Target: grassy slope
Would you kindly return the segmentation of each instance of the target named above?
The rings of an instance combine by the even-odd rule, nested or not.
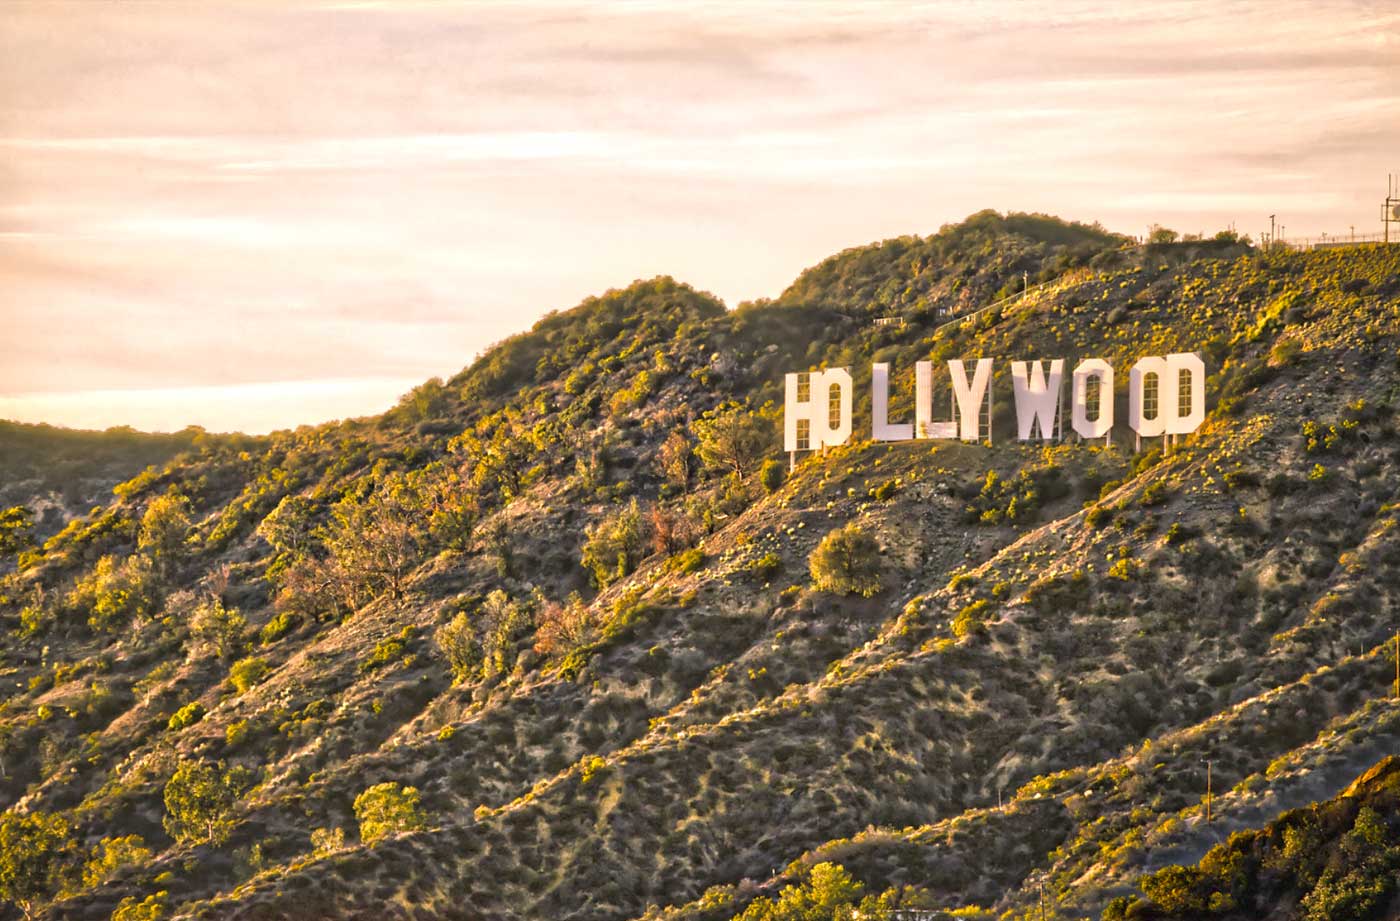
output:
[[[1396,708],[1370,699],[1385,680],[1383,612],[1393,605],[1396,454],[1389,413],[1359,412],[1354,436],[1322,457],[1300,444],[1303,419],[1340,420],[1356,393],[1393,396],[1400,258],[1361,252],[1183,262],[1175,251],[1100,259],[1098,271],[1056,265],[1064,250],[1003,236],[1006,251],[1033,250],[1057,281],[1012,310],[930,340],[929,329],[960,289],[925,285],[906,327],[874,329],[848,316],[866,290],[821,267],[774,303],[724,315],[702,296],[667,284],[636,286],[546,323],[450,382],[472,397],[419,421],[400,410],[380,420],[285,434],[260,456],[208,449],[129,493],[116,510],[126,520],[170,481],[195,498],[207,549],[178,578],[190,586],[223,567],[255,627],[270,617],[267,549],[250,530],[286,491],[332,497],[382,462],[412,467],[444,454],[447,435],[502,407],[528,423],[591,407],[616,461],[612,487],[588,492],[573,474],[573,448],[541,453],[542,477],[498,514],[521,536],[515,575],[500,576],[481,554],[444,554],[421,567],[406,603],[379,600],[345,621],[308,623],[265,650],[276,671],[243,697],[227,698],[219,663],[180,655],[181,638],[153,629],[115,641],[66,632],[63,658],[104,670],[128,707],[35,726],[34,707],[81,703],[85,676],[11,697],[3,713],[22,741],[60,740],[46,763],[10,756],[31,807],[75,809],[88,836],[138,831],[164,850],[152,864],[54,907],[63,916],[104,918],[119,897],[162,889],[207,917],[384,914],[621,918],[709,893],[682,913],[728,917],[790,861],[841,858],[875,889],[903,882],[930,887],[940,902],[1027,906],[1041,881],[1064,906],[1096,906],[1160,862],[1197,856],[1222,830],[1327,793],[1398,730]],[[705,565],[695,573],[668,572],[657,558],[591,603],[624,619],[576,675],[523,655],[512,675],[454,688],[426,638],[463,598],[531,582],[556,598],[583,584],[575,565],[582,526],[628,493],[658,496],[648,460],[669,427],[725,393],[773,395],[782,369],[847,362],[861,380],[876,355],[907,377],[917,357],[1103,355],[1123,369],[1134,357],[1206,345],[1214,395],[1231,397],[1189,446],[1163,459],[1089,447],[992,447],[855,444],[804,464],[790,481],[704,538]],[[232,840],[219,850],[167,847],[160,826],[159,788],[175,754],[227,758],[268,768]],[[805,557],[826,529],[853,519],[875,531],[889,551],[889,590],[867,602],[784,588],[805,583]],[[311,827],[350,826],[353,795],[384,778],[421,786],[434,829],[319,859],[308,856]],[[1067,490],[1027,522],[970,524],[963,511],[991,466],[1006,475],[1054,465],[1069,473]],[[601,406],[657,348],[673,368],[643,410],[612,419]],[[995,295],[1022,269],[989,244],[957,265]],[[101,552],[122,551],[119,527],[108,545],[57,546],[39,576],[57,586]],[[1203,753],[1216,761],[1219,823],[1204,829],[1197,813]],[[369,650],[407,625],[414,627],[405,655],[380,668],[362,669]],[[197,697],[210,709],[205,720],[175,736],[159,728],[177,705]],[[240,887],[239,853],[256,842],[273,867]],[[560,380],[588,362],[600,370],[572,399]],[[902,245],[876,290],[893,290],[910,264]],[[22,681],[41,667],[22,645],[6,661]],[[764,582],[746,565],[770,551],[782,561]],[[145,687],[133,682],[172,656],[179,667]],[[224,730],[247,718],[255,731],[235,747]],[[1091,528],[1082,503],[1108,490]],[[897,477],[894,495],[877,502],[869,490]]]

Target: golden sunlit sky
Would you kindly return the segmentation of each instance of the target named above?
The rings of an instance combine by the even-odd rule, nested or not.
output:
[[[456,372],[488,345],[592,294],[664,273],[719,295],[729,304],[779,293],[802,269],[845,247],[908,233],[925,234],[980,209],[1043,211],[1139,235],[1152,223],[1208,234],[1231,224],[1255,237],[1275,212],[1290,237],[1377,231],[1388,171],[1400,172],[1400,3],[1267,2],[704,3],[188,2],[10,2],[0,15],[0,417],[78,426],[262,431],[382,411],[418,381]]]

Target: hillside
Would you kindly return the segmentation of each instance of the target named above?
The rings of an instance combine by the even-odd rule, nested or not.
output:
[[[24,506],[34,515],[35,535],[41,539],[49,537],[75,516],[87,513],[94,505],[109,500],[112,488],[152,465],[162,465],[181,452],[212,436],[194,428],[171,434],[145,433],[126,428],[114,428],[101,432],[68,429],[0,420],[0,509]]]
[[[23,913],[56,918],[794,918],[805,899],[820,917],[914,905],[991,918],[1153,916],[1142,881],[1291,810],[1335,796],[1397,746],[1400,703],[1390,697],[1399,584],[1400,247],[1259,253],[1232,240],[1135,248],[1100,230],[1040,216],[982,214],[934,234],[844,252],[801,275],[779,298],[728,310],[711,296],[666,278],[634,283],[545,318],[448,381],[429,381],[383,416],[274,434],[253,444],[208,440],[122,484],[107,504],[72,522],[1,582],[0,887]],[[1140,356],[1200,350],[1209,371],[1207,422],[1180,447],[1137,451],[1121,420],[1112,445],[1014,443],[1008,364],[996,363],[993,443],[870,444],[868,404],[858,398],[854,442],[787,467],[778,439],[782,372],[847,364],[863,393],[873,360],[893,363],[892,415],[910,415],[915,360],[1102,356],[1118,370],[1118,419],[1126,419],[1126,368]],[[877,592],[817,589],[807,561],[825,535],[851,524],[876,543]],[[963,324],[946,320],[1021,290],[1024,278],[1039,286]],[[1393,799],[1376,798],[1388,847],[1396,843]],[[1230,917],[1266,916],[1241,900]],[[1206,760],[1214,797],[1205,821]]]

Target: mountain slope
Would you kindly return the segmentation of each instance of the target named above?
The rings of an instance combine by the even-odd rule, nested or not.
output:
[[[123,898],[198,917],[731,917],[825,862],[843,863],[870,892],[929,906],[1032,911],[1043,897],[1068,916],[1095,912],[1163,864],[1197,860],[1222,833],[1333,793],[1395,744],[1400,708],[1385,700],[1398,559],[1394,546],[1400,444],[1394,430],[1400,254],[1379,248],[1264,256],[1235,247],[1122,249],[1118,238],[1050,220],[979,217],[931,238],[844,254],[805,276],[777,301],[726,312],[714,299],[666,279],[636,284],[540,322],[445,384],[431,381],[384,417],[273,435],[262,453],[209,446],[135,482],[8,582],[6,674],[19,686],[2,707],[9,814],[63,815],[71,850],[138,833],[151,853],[86,881],[55,877],[52,916],[107,918]],[[1134,453],[1122,425],[1113,446],[1012,444],[1009,382],[998,364],[993,445],[855,443],[803,461],[785,481],[756,460],[777,450],[772,410],[783,371],[847,363],[859,383],[878,359],[897,371],[892,412],[907,414],[916,359],[1104,356],[1122,373],[1138,356],[1201,348],[1208,362],[1209,419],[1183,447]],[[177,767],[200,760],[247,766],[258,774],[214,844],[169,833],[164,795]],[[806,560],[824,534],[853,521],[880,542],[883,591],[869,598],[816,591]],[[426,828],[359,844],[354,799],[381,781],[417,787]],[[936,330],[943,317],[973,304],[944,280],[968,269],[988,298],[1018,287],[1032,251],[1044,285],[969,323]],[[710,450],[721,423],[765,413],[737,477]],[[187,527],[164,557],[148,523],[170,489],[188,501]],[[114,614],[119,631],[93,615],[123,577],[149,602]],[[1203,758],[1212,758],[1215,816],[1202,822]],[[237,607],[247,621],[221,634],[210,611]],[[665,445],[698,437],[710,464]],[[461,660],[446,656],[451,624],[464,625]],[[870,325],[896,307],[905,324]],[[870,291],[918,292],[886,303]]]

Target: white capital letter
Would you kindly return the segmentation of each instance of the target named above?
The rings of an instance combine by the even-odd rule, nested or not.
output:
[[[1104,437],[1110,432],[1114,424],[1113,373],[1111,365],[1102,359],[1084,359],[1073,371],[1072,424],[1075,432],[1085,439]],[[1089,420],[1087,413],[1087,398],[1089,382],[1094,378],[1098,397],[1098,414],[1096,420]]]
[[[927,361],[916,362],[916,386],[915,427],[916,437],[923,439],[950,439],[959,437],[957,421],[933,422],[933,413],[932,363]]]
[[[1013,386],[1017,413],[1018,437],[1020,441],[1030,441],[1033,423],[1038,423],[1041,440],[1048,440],[1054,436],[1056,418],[1060,396],[1064,362],[1061,358],[1050,361],[1050,371],[1047,379],[1040,361],[1035,362],[1032,369],[1029,362],[1012,361]]]
[[[888,416],[889,363],[872,363],[872,439],[876,441],[901,441],[913,439],[913,425],[909,423],[889,424]]]
[[[976,363],[973,381],[969,385],[962,360],[954,359],[948,361],[948,365],[954,392],[961,419],[961,436],[964,441],[977,442],[980,437],[980,411],[990,381],[992,366],[992,359],[979,359]]]

